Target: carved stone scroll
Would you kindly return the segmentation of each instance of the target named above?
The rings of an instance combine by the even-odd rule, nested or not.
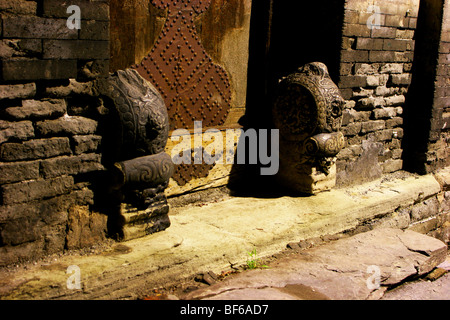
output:
[[[337,87],[331,79],[326,66],[322,63],[314,62],[301,67],[294,73],[285,78],[280,82],[278,95],[273,108],[273,116],[275,127],[280,130],[280,169],[277,175],[279,182],[287,187],[303,193],[315,193],[332,188],[335,184],[336,174],[335,157],[345,145],[344,137],[340,130],[344,100]]]
[[[108,109],[109,114],[104,126],[104,162],[109,171],[109,178],[108,182],[110,205],[113,209],[109,218],[109,227],[120,239],[127,240],[163,230],[170,226],[170,221],[168,217],[168,206],[164,192],[174,171],[173,163],[169,155],[164,152],[168,137],[168,116],[164,101],[153,85],[141,77],[136,70],[128,69],[119,71],[99,83],[98,88],[105,105]]]

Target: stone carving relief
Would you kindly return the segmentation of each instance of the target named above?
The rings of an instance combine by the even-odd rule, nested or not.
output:
[[[343,134],[339,131],[341,126],[344,101],[337,87],[330,77],[326,66],[322,63],[316,62],[307,64],[280,81],[277,96],[273,109],[274,126],[280,130],[280,168],[277,178],[283,185],[300,192],[314,193],[334,187],[336,170],[335,166],[336,156],[344,146],[345,142]]]
[[[105,121],[103,154],[105,166],[109,169],[109,197],[111,206],[118,208],[117,215],[109,218],[114,222],[112,227],[117,229],[118,238],[128,239],[163,230],[170,226],[168,215],[168,207],[164,191],[174,171],[172,160],[164,151],[167,142],[169,129],[167,109],[161,96],[153,86],[139,75],[137,71],[130,69],[119,71],[99,83],[99,92],[108,110],[107,121]]]

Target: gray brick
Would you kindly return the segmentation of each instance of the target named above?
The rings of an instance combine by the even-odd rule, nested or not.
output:
[[[362,125],[361,132],[363,133],[367,133],[385,129],[385,122],[382,120],[377,120],[373,121],[363,122]]]
[[[369,60],[369,51],[357,50],[342,50],[341,53],[341,61],[344,62],[368,62]]]
[[[50,19],[33,16],[18,16],[16,17],[7,17],[3,18],[3,38],[19,38],[42,39],[78,39],[78,30],[67,28],[67,19]]]
[[[43,55],[44,59],[86,59],[84,60],[93,59],[109,59],[109,41],[74,40],[45,40],[43,44]]]
[[[39,179],[39,161],[35,160],[37,161],[25,162],[0,163],[0,184],[7,184],[22,181],[35,179]]]
[[[57,137],[59,138],[42,139],[32,140],[21,143],[5,143],[0,146],[0,160],[7,161],[30,160],[53,157],[66,154],[71,154],[70,143],[68,138],[64,137]]]
[[[396,60],[396,56],[394,51],[370,51],[369,54],[369,61],[372,62],[395,62]]]
[[[383,50],[383,39],[360,38],[359,38],[358,37],[356,44],[356,49],[361,50]]]
[[[68,193],[73,190],[74,184],[74,179],[70,176],[66,176],[48,180],[34,180],[4,185],[0,187],[2,194],[2,201],[3,205],[17,204],[41,199],[49,198]]]
[[[52,17],[67,18],[71,15],[67,13],[67,7],[70,5],[79,5],[82,15],[82,19],[105,21],[109,20],[109,8],[108,1],[100,1],[78,0],[71,0],[69,4],[67,1],[55,0],[43,0],[43,15],[47,17]]]
[[[104,21],[88,20],[82,20],[81,24],[80,35],[80,39],[91,40],[109,40],[109,23]]]
[[[27,140],[35,137],[34,133],[34,129],[33,125],[31,121],[9,122],[0,119],[0,144],[9,141],[10,139],[21,140]]]
[[[3,80],[8,81],[41,80],[50,80],[76,78],[77,76],[77,60],[43,60],[21,59],[12,59],[4,61],[3,62],[2,66]]]
[[[36,131],[40,134],[44,136],[55,135],[90,135],[95,133],[98,124],[97,121],[87,118],[76,116],[70,117],[62,117],[58,119],[53,120],[41,121],[36,123]]]
[[[93,135],[83,135],[81,136],[74,136],[73,139],[74,153],[77,154],[85,153],[90,152],[96,152],[98,149],[101,142],[102,138],[101,136]]]
[[[32,119],[53,118],[63,116],[67,109],[65,100],[60,99],[58,100],[45,100],[41,101],[35,100],[22,100],[22,107],[11,107],[4,110],[6,117],[16,120]]]
[[[386,39],[385,40],[384,38],[383,49],[383,50],[394,51],[406,51],[408,45],[407,40]]]
[[[36,93],[36,84],[34,83],[29,83],[27,84],[4,85],[0,85],[0,99],[25,99],[34,97]]]
[[[64,156],[45,160],[41,161],[41,173],[45,179],[66,175],[74,175],[96,171],[103,170],[104,168],[101,163],[101,156],[98,154],[84,154],[77,156]]]
[[[2,11],[10,13],[26,15],[32,15],[36,14],[37,5],[36,1],[18,0],[3,0],[1,1],[0,2],[0,11]]]
[[[340,77],[339,86],[341,88],[348,88],[361,87],[365,87],[367,83],[366,78],[365,76],[342,76]]]
[[[390,77],[390,83],[393,85],[402,85],[406,86],[410,84],[411,82],[411,75],[409,74],[392,74]]]
[[[395,38],[397,29],[395,28],[385,27],[381,27],[379,28],[373,28],[371,33],[371,37],[374,38]]]

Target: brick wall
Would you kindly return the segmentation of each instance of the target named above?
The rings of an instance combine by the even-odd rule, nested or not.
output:
[[[419,7],[419,0],[374,1],[370,3],[366,1],[348,0],[346,3],[343,29],[339,86],[346,102],[342,130],[346,138],[347,146],[338,156],[338,185],[348,185],[378,178],[384,173],[390,173],[402,169],[402,139],[404,134],[402,114],[410,81],[415,44],[414,37]]]
[[[430,141],[427,154],[427,165],[430,172],[443,167],[450,165],[450,77],[450,4],[447,0],[443,9],[443,22],[440,36],[435,85],[433,104],[432,125],[430,135]]]
[[[92,210],[94,194],[91,183],[94,176],[102,171],[99,126],[102,108],[101,102],[96,96],[94,85],[95,79],[108,74],[109,48],[109,6],[107,1],[72,0],[69,5],[78,5],[81,10],[81,29],[71,29],[67,27],[67,19],[73,13],[67,13],[68,2],[55,0],[32,1],[18,0],[2,0],[0,4],[0,55],[1,59],[0,106],[0,265],[93,244],[105,239],[106,217]]]

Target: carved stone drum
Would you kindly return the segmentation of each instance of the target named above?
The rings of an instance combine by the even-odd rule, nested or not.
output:
[[[330,189],[335,186],[336,176],[336,156],[344,146],[345,142],[343,134],[339,131],[341,126],[344,101],[337,87],[330,77],[326,66],[319,62],[313,62],[305,65],[292,74],[280,81],[277,96],[273,109],[273,116],[275,127],[280,130],[280,169],[276,177],[279,182],[286,187],[302,193],[312,194]]]
[[[100,94],[108,111],[107,119],[104,123],[103,154],[103,161],[109,173],[107,182],[110,213],[109,220],[109,230],[120,239],[127,240],[164,230],[170,226],[168,215],[169,208],[164,192],[174,171],[173,163],[169,155],[164,152],[168,137],[169,123],[167,110],[164,101],[158,91],[136,71],[131,69],[126,69],[117,72],[99,83],[98,88]]]

